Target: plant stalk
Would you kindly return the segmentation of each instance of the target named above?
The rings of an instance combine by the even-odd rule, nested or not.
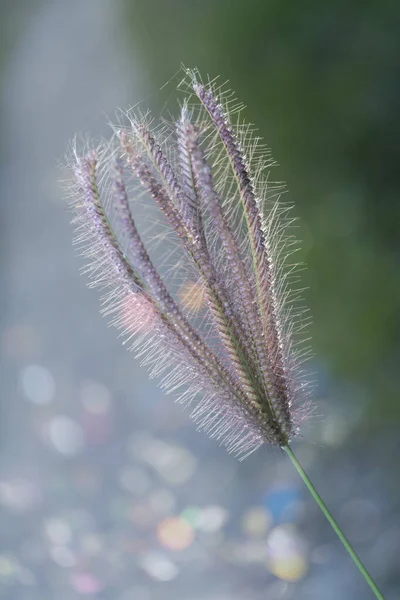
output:
[[[355,551],[338,524],[328,509],[326,505],[312,483],[290,446],[288,444],[282,448],[289,457],[303,481],[333,529],[348,552],[364,578],[371,588],[375,595],[380,600],[384,600],[384,596],[382,595],[373,579],[357,555]]]

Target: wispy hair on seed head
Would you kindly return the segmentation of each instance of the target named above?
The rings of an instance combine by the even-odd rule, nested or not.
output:
[[[302,364],[310,353],[303,340],[308,321],[301,303],[297,267],[292,258],[298,247],[292,232],[291,204],[283,200],[285,185],[270,178],[270,170],[275,164],[268,149],[261,142],[254,128],[239,118],[243,108],[226,88],[213,81],[203,82],[198,72],[186,70],[178,89],[185,94],[175,120],[157,124],[148,112],[128,111],[115,127],[111,141],[78,149],[74,142],[67,156],[72,178],[68,185],[76,232],[75,244],[86,260],[85,270],[92,286],[102,288],[102,311],[153,376],[159,378],[164,391],[174,393],[180,403],[187,405],[195,422],[242,459],[265,442],[284,447],[299,430],[300,423],[310,411],[309,400],[310,389]]]

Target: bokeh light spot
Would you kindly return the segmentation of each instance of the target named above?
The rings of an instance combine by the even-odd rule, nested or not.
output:
[[[50,541],[58,545],[63,545],[68,544],[71,540],[71,530],[68,524],[64,519],[58,518],[49,518],[45,523],[45,532]]]
[[[55,391],[55,382],[53,377],[47,368],[37,365],[29,365],[20,373],[20,385],[25,397],[33,403],[39,405],[44,405],[50,403],[53,399]]]
[[[33,510],[39,506],[42,500],[42,495],[40,489],[36,483],[23,479],[16,479],[9,481],[0,481],[0,504],[1,504],[13,512],[25,512]]]
[[[252,537],[264,537],[271,525],[272,521],[272,516],[268,510],[261,506],[257,506],[248,509],[242,517],[242,530],[248,535]]]
[[[72,586],[77,593],[83,595],[94,595],[101,591],[103,587],[102,583],[92,574],[87,572],[82,572],[76,573],[72,576]]]
[[[210,505],[201,510],[197,523],[197,528],[202,531],[211,533],[218,532],[223,526],[226,522],[228,518],[228,512],[224,507],[216,505]]]
[[[199,521],[201,518],[201,508],[196,506],[189,506],[183,510],[180,516],[184,519],[192,526],[196,529],[198,526]]]
[[[58,415],[51,420],[48,432],[50,440],[55,449],[63,455],[72,457],[80,453],[84,446],[84,436],[82,428],[79,423],[78,423],[69,417],[62,415]]]
[[[174,517],[163,520],[159,523],[157,529],[158,539],[163,546],[172,550],[183,550],[190,546],[194,539],[194,531],[188,522],[180,517]]]
[[[141,566],[148,575],[154,579],[161,581],[171,581],[177,577],[179,573],[179,568],[164,554],[154,552],[150,552],[142,557],[140,561]]]
[[[290,582],[294,582],[303,578],[308,570],[309,562],[305,546],[305,544],[293,526],[289,525],[283,525],[275,528],[271,531],[268,537],[268,554],[267,565],[271,573],[283,580]]]
[[[190,311],[194,313],[199,313],[205,306],[205,298],[204,289],[202,285],[198,283],[194,282],[185,282],[181,287],[179,291],[179,296],[183,306]]]

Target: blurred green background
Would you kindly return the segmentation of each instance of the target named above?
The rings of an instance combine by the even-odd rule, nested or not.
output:
[[[97,295],[87,291],[71,246],[70,217],[58,182],[63,174],[58,165],[69,141],[77,131],[109,136],[108,120],[117,110],[142,101],[157,114],[174,90],[174,83],[161,90],[183,63],[228,83],[246,105],[245,118],[255,123],[280,165],[274,177],[286,180],[299,222],[307,302],[313,316],[312,334],[315,357],[309,365],[317,380],[315,419],[305,429],[297,451],[389,599],[399,597],[398,555],[400,534],[398,469],[400,404],[398,398],[400,343],[399,195],[400,185],[400,4],[388,0],[321,2],[194,0],[51,0],[0,2],[1,159],[0,258],[2,412],[0,470],[0,505],[6,517],[0,526],[0,598],[19,600],[73,600],[85,595],[107,600],[145,600],[162,599],[215,600],[370,598],[369,593],[282,456],[263,449],[241,465],[193,427],[186,415],[157,389],[98,316]]]

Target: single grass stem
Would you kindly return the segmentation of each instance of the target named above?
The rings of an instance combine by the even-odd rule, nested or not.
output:
[[[375,595],[380,600],[384,600],[384,597],[380,591],[369,573],[357,555],[355,551],[338,524],[328,509],[326,505],[309,478],[290,446],[288,444],[282,448],[288,455],[303,481],[323,513],[349,554]]]

